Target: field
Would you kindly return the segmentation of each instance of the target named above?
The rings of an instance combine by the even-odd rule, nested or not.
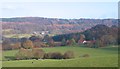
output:
[[[79,46],[74,47],[76,46],[64,46],[66,47],[61,47],[45,48],[41,48],[46,52],[54,52],[52,51],[64,53],[66,51],[70,50],[74,51],[75,55],[75,58],[73,59],[63,59],[59,60],[53,59],[35,60],[34,59],[32,60],[14,60],[6,61],[10,58],[14,58],[14,56],[18,50],[6,51],[3,52],[3,58],[4,62],[3,60],[2,65],[4,67],[118,67],[118,49],[117,45],[116,47],[111,46],[103,48],[88,48],[80,46],[78,47]],[[85,54],[89,54],[91,56],[87,57],[83,57],[81,56]]]

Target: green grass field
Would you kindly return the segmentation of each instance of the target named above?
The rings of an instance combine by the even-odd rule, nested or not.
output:
[[[2,68],[2,60],[1,62],[2,59],[0,54],[0,68]]]
[[[70,50],[74,51],[75,55],[75,58],[73,59],[64,59],[58,60],[52,59],[36,60],[32,59],[34,60],[14,60],[6,61],[10,58],[6,58],[4,57],[9,57],[14,58],[14,56],[18,50],[6,51],[3,52],[3,58],[4,62],[3,60],[2,65],[4,67],[118,67],[118,47],[113,47],[111,46],[103,48],[94,48],[78,47],[72,47],[74,46],[70,47],[66,46],[67,47],[61,47],[45,48],[41,48],[46,52],[59,52],[64,53],[66,51]],[[80,57],[85,54],[89,54],[91,56],[89,57]]]

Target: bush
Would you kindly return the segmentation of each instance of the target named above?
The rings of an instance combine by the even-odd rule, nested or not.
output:
[[[85,54],[81,57],[90,57],[90,55],[89,54]]]
[[[62,59],[63,57],[63,55],[59,52],[52,52],[54,53],[49,52],[51,53],[47,53],[44,55],[44,59]]]
[[[51,53],[52,52],[48,53],[45,53],[44,55],[44,59],[69,59],[74,58],[74,52],[72,51],[68,51],[64,53],[64,55],[59,52],[55,52]]]
[[[43,58],[45,53],[42,49],[39,49],[35,48],[37,49],[32,49],[33,57],[33,58],[38,59],[42,59]]]
[[[21,48],[17,54],[15,55],[17,60],[28,59],[38,59],[36,60],[41,59],[69,59],[74,58],[74,54],[73,51],[68,51],[64,53],[64,56],[62,53],[58,52],[54,52],[50,53],[52,52],[46,53],[41,49],[38,48],[28,49]]]
[[[68,51],[64,53],[63,58],[65,59],[69,59],[74,58],[74,52],[72,51]]]
[[[16,56],[15,54],[17,60],[24,59],[32,59],[33,55],[32,56],[32,51],[29,51],[31,50],[21,48],[17,54],[16,52]]]
[[[33,42],[30,40],[28,40],[22,43],[22,47],[26,49],[30,49],[33,48]]]
[[[15,49],[20,49],[21,48],[21,44],[22,43],[19,42],[15,43],[11,45],[13,51]]]
[[[32,58],[37,59],[42,59],[44,56],[45,52],[41,49],[31,49],[33,50],[29,49],[25,49],[21,48],[17,54],[16,52],[16,56],[15,54],[17,60],[26,59],[34,59]]]
[[[51,59],[52,57],[51,58],[52,54],[50,51],[49,53],[45,53],[44,55],[44,59]]]
[[[45,53],[43,59],[48,59],[48,55],[49,54]]]
[[[62,59],[63,57],[63,55],[59,52],[55,52],[51,54],[51,58],[54,59]]]

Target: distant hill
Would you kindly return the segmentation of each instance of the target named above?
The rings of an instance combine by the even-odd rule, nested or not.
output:
[[[56,41],[62,41],[62,39],[64,39],[68,40],[72,38],[74,38],[76,41],[77,43],[80,38],[81,33],[82,34],[85,35],[85,40],[102,40],[100,39],[104,40],[108,40],[113,42],[116,43],[118,42],[120,45],[120,38],[117,36],[120,35],[120,33],[118,33],[118,29],[119,30],[117,26],[113,26],[109,27],[105,25],[101,24],[99,24],[89,29],[84,31],[85,32],[81,32],[75,33],[65,34],[53,36],[53,39]]]
[[[118,24],[118,20],[116,19],[63,19],[51,18],[35,17],[18,17],[16,18],[0,18],[0,20],[2,19],[2,22],[3,34],[12,34],[16,33],[20,34],[18,33],[22,34],[27,33],[25,34],[33,33],[35,31],[39,32],[40,31],[49,31],[50,34],[62,34],[71,33],[82,32],[88,29],[90,29],[90,28],[99,24],[101,24],[111,27],[112,25],[116,25]]]
[[[84,31],[85,32],[81,33],[85,35],[87,40],[99,39],[104,36],[109,35],[113,35],[111,36],[117,39],[118,37],[118,27],[117,26],[113,26],[109,27],[105,25],[99,24],[101,25],[97,25],[88,30]]]

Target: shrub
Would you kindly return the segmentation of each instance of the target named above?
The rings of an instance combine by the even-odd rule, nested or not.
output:
[[[62,53],[58,52],[54,52],[50,53],[52,52],[46,53],[41,49],[35,48],[31,49],[27,49],[21,48],[17,54],[15,55],[17,60],[26,59],[38,59],[36,60],[41,59],[69,59],[74,58],[74,54],[73,51],[68,51],[64,53],[64,56]]]
[[[15,54],[17,60],[24,59],[31,59],[33,57],[32,52],[33,51],[29,51],[31,50],[21,48],[17,54],[16,52],[16,56]]]
[[[65,59],[69,59],[74,58],[74,52],[72,51],[68,51],[64,53],[63,58]]]
[[[44,55],[44,59],[51,59],[52,53],[50,51],[49,53],[45,53]]]
[[[20,49],[21,48],[21,44],[22,43],[18,42],[11,45],[12,46],[12,50],[16,49]]]
[[[48,52],[50,53],[46,53],[44,56],[44,59],[62,59],[63,57],[63,55],[59,52],[52,52],[54,53]]]
[[[45,53],[43,59],[48,59],[48,55],[49,54]]]
[[[90,55],[89,54],[85,54],[81,57],[90,57]]]
[[[33,44],[31,40],[28,40],[22,43],[22,47],[26,49],[30,49],[33,48]]]
[[[43,58],[45,53],[42,49],[39,49],[35,48],[37,49],[32,49],[33,57],[33,58],[38,59],[42,59]]]
[[[15,54],[17,60],[24,59],[33,59],[31,58],[38,59],[42,59],[43,58],[45,53],[44,52],[42,49],[31,49],[33,50],[29,49],[25,49],[21,48],[17,54],[16,52],[16,56]]]
[[[51,58],[54,59],[62,59],[63,57],[63,55],[59,52],[55,52],[51,54]]]

